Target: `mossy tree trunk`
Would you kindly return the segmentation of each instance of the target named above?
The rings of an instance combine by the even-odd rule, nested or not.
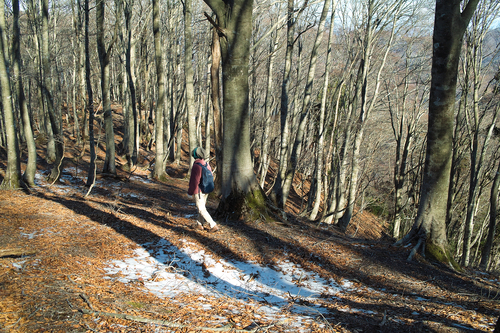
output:
[[[222,63],[223,97],[223,135],[221,199],[218,210],[219,215],[230,215],[234,217],[246,213],[248,207],[253,212],[265,209],[265,194],[261,199],[262,191],[256,180],[251,157],[250,145],[249,88],[248,82],[249,68],[249,52],[252,30],[252,20],[253,0],[248,0],[204,0],[216,15],[218,20],[216,27],[220,35]],[[249,205],[253,200],[254,206]]]
[[[480,0],[470,0],[461,8],[461,0],[436,0],[435,21],[433,37],[432,77],[429,104],[429,112],[426,155],[421,193],[417,215],[413,226],[409,233],[396,244],[404,244],[416,239],[417,243],[412,252],[409,259],[421,248],[431,257],[451,266],[455,262],[449,253],[448,242],[446,235],[446,220],[447,202],[452,156],[453,125],[458,66],[463,37],[468,24]]]

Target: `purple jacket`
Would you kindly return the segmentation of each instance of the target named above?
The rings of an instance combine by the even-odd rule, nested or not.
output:
[[[192,167],[190,180],[189,183],[188,195],[193,195],[201,192],[199,185],[201,179],[202,173],[202,168],[198,163],[205,165],[207,163],[202,159],[196,159]],[[211,172],[212,170],[209,163],[208,163],[207,167]]]

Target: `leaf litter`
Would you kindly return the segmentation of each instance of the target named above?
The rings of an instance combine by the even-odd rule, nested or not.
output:
[[[498,315],[498,276],[471,271],[462,275],[428,262],[423,257],[411,264],[405,261],[408,248],[393,249],[381,230],[374,238],[373,229],[381,229],[381,222],[361,215],[355,223],[357,237],[349,237],[331,228],[290,217],[282,223],[255,221],[221,221],[222,232],[211,234],[193,230],[195,207],[183,196],[188,183],[183,179],[173,179],[161,184],[148,179],[146,173],[134,175],[125,181],[103,178],[98,180],[91,196],[84,198],[86,188],[76,186],[83,183],[77,168],[65,168],[60,183],[49,186],[41,173],[37,177],[38,187],[29,195],[15,191],[0,191],[0,248],[20,248],[37,251],[33,256],[0,258],[0,330],[7,332],[163,332],[244,331],[293,332],[419,332],[423,331],[452,332],[491,331]]]

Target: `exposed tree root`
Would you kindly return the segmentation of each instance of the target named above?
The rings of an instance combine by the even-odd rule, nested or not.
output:
[[[425,249],[425,243],[423,238],[419,238],[417,243],[415,247],[411,250],[410,254],[407,259],[408,262],[412,261],[413,258],[421,246],[423,246]],[[424,254],[424,251],[423,252]]]

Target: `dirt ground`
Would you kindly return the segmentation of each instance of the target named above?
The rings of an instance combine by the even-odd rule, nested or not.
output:
[[[153,152],[142,152],[141,166],[132,173],[119,170],[119,178],[101,177],[87,197],[85,164],[76,164],[76,150],[67,149],[63,181],[51,186],[44,181],[47,165],[40,165],[38,185],[28,193],[21,191],[0,191],[0,251],[17,250],[13,254],[0,257],[0,332],[200,332],[225,331],[294,332],[286,322],[265,321],[247,306],[225,297],[209,298],[211,309],[201,308],[195,295],[185,294],[170,298],[163,298],[145,291],[141,280],[124,283],[107,278],[105,270],[111,261],[129,257],[140,244],[165,238],[175,246],[187,241],[217,258],[250,261],[273,267],[280,260],[289,260],[321,276],[340,282],[348,278],[357,292],[325,299],[329,312],[299,331],[304,332],[491,332],[499,315],[500,284],[498,277],[474,271],[459,273],[427,261],[419,255],[411,262],[406,261],[411,248],[392,247],[394,241],[385,235],[382,221],[365,212],[356,215],[347,233],[297,217],[302,200],[296,192],[292,194],[285,219],[278,221],[221,220],[221,232],[211,233],[192,229],[193,220],[185,217],[196,212],[187,196],[187,164],[168,166],[169,179],[162,183],[148,179]],[[225,315],[230,324],[223,327],[210,319]],[[209,211],[214,212],[218,199],[212,195],[209,200]],[[5,155],[0,156],[1,171],[5,170]],[[229,305],[240,309],[230,314],[226,311]]]

